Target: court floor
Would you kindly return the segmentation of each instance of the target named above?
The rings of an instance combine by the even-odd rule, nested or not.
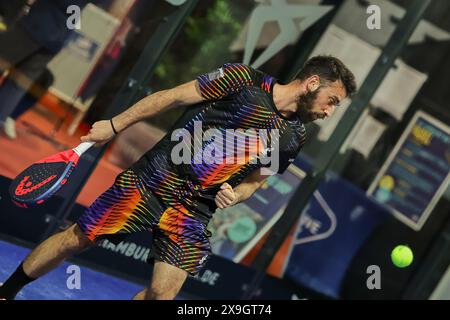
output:
[[[80,265],[80,289],[72,287],[78,283],[74,279],[74,273],[69,267],[73,264],[65,262],[53,271],[32,283],[23,289],[17,297],[17,300],[130,300],[136,293],[142,289],[142,286],[125,280],[102,273]],[[0,282],[4,282],[10,273],[11,274],[30,251],[29,249],[13,244],[4,241],[0,241]],[[68,289],[68,283],[72,288],[74,289]]]

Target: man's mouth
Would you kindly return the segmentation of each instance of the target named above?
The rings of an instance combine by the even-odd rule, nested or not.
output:
[[[315,115],[316,119],[322,119],[322,120],[327,118],[327,115],[323,113],[321,114],[316,113]]]

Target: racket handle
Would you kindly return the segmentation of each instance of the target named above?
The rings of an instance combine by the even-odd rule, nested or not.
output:
[[[84,142],[80,144],[76,147],[72,150],[80,156],[95,144],[95,142]]]

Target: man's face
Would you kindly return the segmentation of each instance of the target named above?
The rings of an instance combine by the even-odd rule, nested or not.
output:
[[[334,110],[346,96],[345,89],[341,81],[334,81],[321,86],[313,92],[309,91],[297,100],[297,107],[298,105],[297,113],[300,119],[305,123],[329,117],[333,114]]]

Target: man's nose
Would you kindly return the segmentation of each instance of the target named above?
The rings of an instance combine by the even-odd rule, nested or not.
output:
[[[334,104],[333,106],[327,106],[327,107],[324,111],[324,112],[328,118],[329,117],[333,114],[335,108]]]

